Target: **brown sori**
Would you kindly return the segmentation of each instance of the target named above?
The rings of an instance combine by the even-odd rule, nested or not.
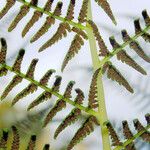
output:
[[[45,127],[53,118],[57,113],[66,107],[66,101],[65,101],[62,99],[61,99],[57,101],[55,105],[50,111],[47,115],[45,119],[44,118],[44,122],[43,127]],[[75,83],[74,81],[70,81],[67,86],[63,96],[65,97],[63,98],[71,98],[71,93],[73,86]]]
[[[111,123],[109,121],[106,125],[109,132],[110,136],[112,140],[112,145],[115,146],[121,146],[122,144],[120,141],[120,140],[118,136]]]
[[[55,140],[60,133],[61,132],[70,125],[76,122],[79,118],[81,114],[81,110],[77,108],[76,108],[74,109],[70,112],[70,113],[62,122],[58,127],[55,132],[54,136]],[[84,99],[84,93],[79,89],[74,90],[76,91],[77,95],[75,99],[75,103],[78,104],[82,104]]]
[[[33,37],[30,42],[35,42],[37,40],[46,33],[51,26],[51,25],[55,23],[55,18],[53,16],[49,16],[46,18],[46,22],[44,24],[39,30]],[[63,3],[62,2],[58,2],[56,7],[53,13],[54,16],[60,16],[61,15],[61,11]]]
[[[123,121],[122,123],[124,136],[127,140],[131,139],[133,136],[133,135],[130,129],[127,121]],[[130,143],[130,144],[126,146],[126,150],[136,150],[135,146],[133,142]]]
[[[117,59],[123,61],[121,62],[125,63],[133,68],[144,75],[146,75],[146,71],[132,59],[125,51],[126,50],[121,49],[117,54]],[[110,37],[109,39],[111,44],[114,49],[121,48],[121,47],[114,38],[115,37]]]
[[[136,35],[142,32],[142,30],[139,19],[136,19],[134,22],[135,33]],[[150,34],[145,32],[140,36],[147,42],[150,42]]]
[[[115,18],[110,7],[109,2],[108,4],[107,0],[95,0],[98,4],[98,5],[102,7],[102,8],[111,19],[114,23],[115,25],[116,23]]]
[[[131,49],[133,49],[139,56],[145,60],[145,61],[150,62],[150,58],[148,57],[140,46],[137,41],[133,40],[135,41],[130,42],[130,44],[129,44]],[[129,36],[126,30],[122,30],[122,37],[125,43],[126,42],[131,41],[131,37]]]
[[[100,68],[96,70],[93,75],[90,87],[88,99],[88,106],[89,108],[93,108],[94,109],[98,107],[97,94],[97,83],[98,75],[101,69]]]
[[[44,92],[37,97],[28,107],[28,110],[33,109],[33,108],[46,100],[50,99],[52,95],[52,93],[44,91]],[[56,76],[56,79],[52,88],[52,91],[58,92],[59,90],[62,78],[60,76]]]
[[[11,146],[11,150],[19,150],[20,140],[19,134],[17,128],[14,126],[12,126],[13,136],[13,141]]]
[[[5,7],[1,10],[0,15],[0,19],[1,19],[6,15],[4,14],[8,14],[7,13],[14,4],[15,4],[16,0],[7,0]]]

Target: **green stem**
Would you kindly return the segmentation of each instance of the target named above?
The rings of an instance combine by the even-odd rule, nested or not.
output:
[[[107,120],[108,122],[107,112],[106,110],[105,99],[103,86],[102,75],[100,72],[98,79],[97,80],[97,88],[98,94],[97,92],[99,108],[98,109],[98,115],[97,117],[99,121],[101,129],[102,139],[103,146],[103,150],[111,150],[109,136],[108,130],[107,129],[105,125],[104,127],[104,124]],[[95,38],[92,30],[88,29],[86,30],[89,38],[89,41],[91,53],[92,58],[93,66],[94,71],[98,69],[100,65],[100,62],[97,51]],[[92,14],[91,5],[91,1],[89,0],[88,9],[88,13],[87,18],[88,20],[92,20]],[[87,26],[88,28],[88,23]]]

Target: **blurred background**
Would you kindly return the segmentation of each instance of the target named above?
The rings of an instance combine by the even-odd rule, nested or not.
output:
[[[57,20],[55,26],[52,26],[48,32],[33,44],[30,43],[30,39],[43,24],[45,20],[46,16],[45,14],[23,39],[21,33],[28,20],[30,19],[34,11],[32,8],[27,16],[24,18],[12,32],[8,33],[7,30],[13,18],[18,14],[21,3],[17,2],[15,6],[9,12],[0,22],[0,37],[3,37],[7,39],[8,47],[7,64],[12,65],[15,59],[19,49],[24,48],[26,51],[25,57],[22,66],[22,72],[26,72],[27,69],[30,63],[33,58],[39,58],[39,62],[36,68],[35,75],[35,79],[39,80],[48,69],[55,69],[58,75],[62,75],[63,80],[60,91],[63,93],[64,89],[69,81],[72,80],[76,81],[75,88],[79,87],[85,92],[85,101],[88,96],[88,92],[92,76],[92,63],[88,41],[85,41],[85,44],[77,56],[71,60],[63,73],[60,72],[61,65],[75,33],[69,33],[67,38],[64,38],[56,44],[42,52],[38,54],[38,49],[55,33],[60,22]],[[42,121],[46,113],[53,105],[56,99],[55,97],[48,101],[38,106],[29,113],[25,112],[27,107],[42,91],[39,87],[35,93],[24,98],[12,108],[10,106],[11,101],[18,92],[30,83],[24,79],[23,82],[14,88],[0,105],[0,128],[7,128],[13,124],[17,124],[22,134],[22,138],[26,141],[31,133],[37,133],[40,142],[37,145],[37,150],[41,150],[41,145],[50,142],[52,150],[63,150],[69,142],[81,124],[82,119],[62,132],[56,141],[53,138],[54,131],[64,118],[70,111],[72,107],[68,105],[68,108],[57,114],[57,115],[53,120],[45,129],[41,129]],[[120,136],[123,137],[122,133],[121,122],[123,120],[128,120],[133,130],[134,128],[132,122],[133,119],[137,118],[145,125],[144,115],[150,112],[149,100],[150,98],[150,65],[139,58],[127,45],[126,49],[129,54],[131,54],[134,59],[146,69],[148,74],[147,76],[143,76],[126,65],[113,58],[114,63],[120,71],[127,79],[135,90],[134,94],[131,94],[122,87],[118,86],[116,83],[111,81],[104,76],[103,78],[105,91],[106,105],[109,119],[120,133]],[[123,1],[117,0],[109,0],[112,9],[117,21],[117,26],[114,25],[104,11],[96,4],[94,0],[92,0],[93,19],[98,26],[99,30],[109,49],[112,49],[109,43],[109,37],[114,35],[119,42],[122,43],[120,31],[125,28],[131,35],[134,35],[134,28],[133,23],[134,19],[140,18],[143,27],[145,25],[141,15],[142,10],[146,9],[150,15],[150,0],[127,0]],[[75,150],[101,150],[102,148],[100,129],[96,128],[94,132],[75,148]],[[4,77],[0,78],[0,95],[11,79],[15,75],[10,72]],[[150,150],[150,145],[136,139],[135,143],[138,150]],[[139,38],[138,41],[146,53],[150,56],[150,44],[144,42],[143,38]],[[81,7],[81,1],[76,0],[75,15],[75,22]],[[69,0],[63,0],[63,11],[62,15],[65,16]],[[39,6],[44,6],[46,0],[39,0]],[[0,2],[0,10],[2,9],[6,1],[4,0]],[[52,82],[55,77],[53,76],[48,86],[52,85]],[[53,9],[58,1],[59,0],[54,0]],[[88,104],[86,100],[84,104]],[[73,91],[73,96],[76,94]]]

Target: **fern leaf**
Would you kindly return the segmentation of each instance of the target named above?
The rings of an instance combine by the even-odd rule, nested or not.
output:
[[[30,42],[31,42],[31,43],[36,41],[37,40],[46,33],[51,26],[51,25],[55,23],[55,18],[51,16],[52,17],[48,16],[46,19],[46,22],[44,24],[39,30],[33,37]],[[60,16],[61,15],[61,11],[63,3],[62,2],[58,2],[53,14],[56,16]]]
[[[144,19],[146,26],[150,26],[150,18],[146,10],[143,10],[142,13],[142,15]]]
[[[70,21],[73,19],[74,19],[74,9],[76,0],[70,0],[70,2],[67,12],[66,19]]]
[[[81,36],[86,40],[88,39],[88,37],[86,33],[80,29],[79,29],[75,27],[73,27],[72,30],[73,31],[77,33],[77,34]]]
[[[97,81],[98,75],[100,71],[100,69],[97,69],[94,73],[92,79],[89,92],[88,100],[88,104],[89,108],[93,108],[94,109],[98,107],[97,96]]]
[[[106,125],[109,132],[110,136],[112,140],[112,145],[115,146],[121,146],[122,144],[120,141],[120,140],[116,132],[110,122],[109,121]]]
[[[84,43],[83,39],[77,34],[76,34],[72,42],[71,41],[71,45],[66,55],[62,64],[62,65],[61,69],[62,73],[68,63],[70,59],[71,60],[75,55],[76,54],[77,54],[81,48],[81,47]]]
[[[148,125],[150,125],[150,114],[149,113],[145,115],[145,119],[146,119]]]
[[[132,138],[133,136],[132,132],[131,132],[127,121],[123,121],[122,124],[123,128],[123,132],[126,139],[128,139],[128,140]],[[126,150],[136,150],[134,143],[133,142],[131,143],[130,144],[126,146]]]
[[[144,75],[146,75],[146,71],[132,59],[125,51],[126,50],[121,50],[121,51],[117,53],[117,59],[123,61],[121,62],[125,63],[133,68]],[[109,39],[111,44],[114,49],[120,48],[120,46],[116,41],[114,38],[115,37],[110,37]]]
[[[5,149],[7,144],[8,138],[8,132],[7,131],[3,131],[3,133],[2,137],[0,141],[0,148],[4,148]]]
[[[55,140],[60,133],[61,132],[70,125],[74,123],[76,122],[74,121],[77,121],[81,114],[81,110],[77,108],[76,108],[72,110],[70,114],[66,117],[58,127],[55,132],[54,136]],[[75,101],[77,104],[82,104],[84,99],[84,93],[79,89],[74,90],[76,91],[77,95]]]
[[[83,0],[81,9],[79,15],[78,19],[79,23],[84,23],[86,20],[87,16],[88,6],[89,0]]]
[[[12,106],[16,104],[18,101],[24,97],[25,97],[31,93],[33,93],[37,90],[37,86],[34,84],[32,83],[30,84],[19,93],[18,93],[12,101]]]
[[[110,7],[109,2],[108,4],[107,0],[95,0],[95,3],[96,1],[98,5],[102,7],[102,8],[110,18],[114,24],[117,24],[114,16]]]
[[[52,94],[48,92],[45,92],[45,91],[40,95],[29,105],[27,111],[28,109],[28,111],[41,103],[46,100],[51,98]],[[62,78],[60,76],[56,76],[56,79],[52,88],[52,91],[59,91],[60,86]]]
[[[25,27],[22,32],[22,37],[24,37],[32,27],[43,15],[43,13],[38,11],[35,11],[32,17]],[[44,10],[47,11],[51,11],[51,7],[54,0],[48,0],[44,7]]]
[[[95,23],[91,20],[88,21],[88,22],[90,25],[92,27],[95,38],[97,40],[98,44],[98,45],[100,49],[99,53],[101,53],[98,55],[102,56],[105,56],[109,54],[109,50],[108,50],[106,45],[105,45],[104,41],[101,36]]]
[[[131,43],[129,44],[131,49],[133,49],[141,58],[150,63],[150,59],[144,52],[140,46],[137,41],[131,41],[133,42],[129,42]],[[130,40],[131,40],[131,38],[128,34],[126,30],[122,30],[122,36],[124,41],[126,42]]]
[[[58,28],[56,32],[51,39],[50,39],[39,49],[39,53],[40,52],[51,46],[55,43],[62,39],[62,38],[67,36],[67,31],[70,32],[71,32],[71,28],[69,24],[67,23],[60,23]],[[70,0],[70,3],[68,8],[66,18],[65,16],[66,20],[67,20],[71,21],[74,17],[74,10],[75,4],[75,0]]]
[[[32,79],[34,78],[34,74],[35,68],[38,62],[38,59],[33,59],[30,65],[26,74],[26,77]]]
[[[24,37],[35,23],[42,17],[42,13],[38,11],[35,11],[32,17],[25,27],[22,32],[22,37]]]
[[[19,52],[14,64],[12,68],[14,71],[19,72],[20,72],[21,66],[21,65],[25,52],[24,48],[23,50],[22,48]]]
[[[136,19],[134,22],[135,34],[138,34],[142,32],[142,29],[141,28],[139,19]],[[140,36],[147,42],[150,42],[150,34],[145,32]]]
[[[41,85],[46,86],[49,80],[52,75],[52,74],[56,72],[54,69],[51,69],[47,71],[44,76],[40,79],[40,83]]]
[[[15,4],[16,0],[7,0],[5,7],[1,10],[0,15],[0,19],[2,19],[7,13],[14,4]]]
[[[8,32],[11,32],[15,27],[16,29],[16,27],[18,24],[23,18],[24,17],[26,16],[30,9],[31,8],[26,5],[22,5],[24,6],[21,6],[20,12],[18,14],[12,22],[8,29]]]
[[[53,118],[56,114],[64,108],[66,107],[66,101],[65,101],[61,99],[62,100],[58,100],[55,105],[50,111],[47,115],[45,119],[44,118],[44,122],[43,127],[45,127]],[[68,84],[64,93],[64,97],[67,98],[71,98],[71,93],[73,86],[75,83],[74,81],[70,81]]]
[[[67,150],[70,150],[76,145],[83,140],[83,139],[94,131],[94,126],[93,125],[95,124],[95,120],[96,118],[92,116],[91,116],[89,117],[88,117],[81,127],[80,129],[79,127],[79,129],[74,136],[69,144],[67,148]]]
[[[20,144],[20,139],[17,128],[14,126],[12,126],[13,136],[13,141],[11,146],[11,150],[19,150],[19,144],[20,146],[19,142]]]
[[[42,149],[45,150],[49,150],[50,149],[50,145],[49,144],[45,144],[44,148]]]
[[[20,83],[21,83],[23,78],[17,75],[15,75],[12,80],[5,89],[1,96],[1,100],[3,100],[9,93],[12,89]]]
[[[44,10],[49,12],[50,10],[51,12],[52,5],[54,0],[47,0],[47,1],[44,7]]]
[[[34,150],[35,148],[36,139],[36,135],[32,135],[29,142],[27,149],[28,150]]]
[[[0,64],[3,64],[7,62],[5,62],[6,60],[7,48],[7,44],[4,38],[1,38],[0,40],[1,44],[0,57]]]
[[[129,92],[133,93],[134,92],[132,88],[127,81],[115,67],[111,64],[108,65],[107,77],[112,80],[118,82],[120,86],[121,85],[124,86]]]
[[[67,31],[70,32],[71,32],[71,28],[69,24],[67,23],[60,23],[60,24],[56,32],[51,39],[50,39],[43,45],[42,46],[39,50],[39,52],[40,52],[51,46],[63,38],[63,36],[66,37],[67,35]]]
[[[147,132],[145,128],[144,128],[138,119],[136,119],[133,121],[135,129],[139,132],[142,130],[145,130],[145,131],[141,136],[141,138],[145,141],[150,143],[150,134],[148,130]]]

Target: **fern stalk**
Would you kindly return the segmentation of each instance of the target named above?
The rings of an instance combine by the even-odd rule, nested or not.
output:
[[[101,128],[102,139],[103,147],[104,150],[111,150],[111,148],[109,138],[109,134],[107,129],[104,125],[105,122],[108,121],[107,112],[106,110],[105,99],[103,86],[102,75],[100,72],[97,80],[97,94],[99,107],[98,108],[98,113],[97,118],[99,121]],[[100,65],[100,62],[97,51],[95,38],[92,30],[90,29],[88,23],[87,26],[88,28],[86,30],[89,40],[90,47],[92,60],[93,64],[93,68],[95,72],[99,67]],[[87,20],[92,20],[92,14],[91,5],[91,1],[89,0],[88,9]]]

